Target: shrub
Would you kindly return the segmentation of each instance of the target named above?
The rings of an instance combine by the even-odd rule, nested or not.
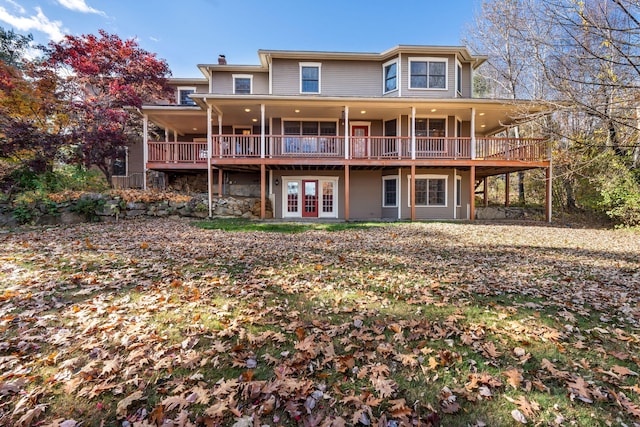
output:
[[[88,221],[95,222],[99,221],[99,217],[97,213],[100,210],[104,207],[105,203],[104,199],[98,198],[83,197],[78,199],[75,204],[71,207],[71,211],[83,215]]]

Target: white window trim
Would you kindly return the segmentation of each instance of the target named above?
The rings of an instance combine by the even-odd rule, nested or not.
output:
[[[196,93],[196,87],[188,86],[178,86],[177,89],[176,95],[177,97],[176,101],[178,105],[185,105],[189,106],[196,105],[194,100],[194,104],[182,104],[181,101],[181,92],[184,91],[190,90],[194,93]]]
[[[382,188],[382,207],[385,208],[397,208],[399,204],[399,187],[400,179],[398,175],[390,175],[386,176],[383,176],[382,179],[383,183]],[[392,205],[385,205],[385,190],[386,188],[385,181],[395,179],[396,181],[396,203]]]
[[[129,159],[129,147],[127,146],[124,147],[125,155],[125,173],[124,175],[120,175],[112,174],[112,177],[124,177],[128,176],[129,170],[129,165],[128,167]]]
[[[448,91],[449,73],[448,69],[449,63],[448,58],[444,57],[408,57],[408,68],[409,78],[408,85],[409,89],[414,90],[421,90],[444,91]],[[412,87],[411,84],[411,62],[443,62],[445,65],[445,88],[428,88]],[[427,81],[428,84],[428,78]]]
[[[397,58],[394,59],[382,64],[382,94],[386,94],[398,91],[399,89],[399,62]],[[386,91],[386,77],[385,72],[386,68],[395,63],[396,65],[396,85],[395,89],[390,90]]]
[[[433,119],[444,119],[445,123],[445,139],[449,136],[448,132],[449,128],[448,121],[448,116],[430,115],[428,116],[416,116],[416,123],[418,119],[419,120],[427,120],[427,123],[428,122]],[[429,131],[429,127],[427,124],[427,134]],[[426,138],[424,137],[418,137],[421,138]]]
[[[301,193],[299,194],[297,212],[288,212],[288,195],[287,191],[289,182],[298,182],[300,192],[302,189],[302,182],[305,180],[313,180],[318,181],[318,218],[338,218],[339,212],[339,197],[338,193],[339,189],[339,177],[335,176],[281,176],[280,180],[282,183],[282,218],[302,218],[302,200]],[[322,183],[329,182],[333,183],[334,189],[334,195],[333,212],[327,213],[322,212]]]
[[[300,94],[320,94],[322,86],[322,63],[316,62],[299,62],[299,88]],[[318,68],[318,92],[304,92],[303,89],[302,68],[304,67],[314,67]]]
[[[462,72],[463,72],[461,63],[459,61],[457,57],[455,60],[455,87],[456,97],[462,97]],[[458,91],[458,86],[460,87],[460,91]],[[458,74],[458,70],[460,70],[459,76]]]
[[[253,94],[253,75],[241,74],[234,74],[232,75],[233,83],[233,93],[236,94],[236,79],[249,79],[250,81],[250,93],[248,94]]]
[[[428,204],[424,205],[420,205],[416,204],[416,207],[427,208],[448,208],[448,193],[449,195],[448,181],[449,175],[420,174],[422,175],[416,175],[416,180],[421,179],[444,179],[445,183],[445,203],[442,205],[430,205]],[[411,207],[411,174],[407,175],[408,183],[408,199],[407,201],[408,207]]]

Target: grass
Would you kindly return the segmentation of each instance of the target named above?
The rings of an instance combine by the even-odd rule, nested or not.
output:
[[[639,407],[640,289],[635,274],[640,268],[640,245],[624,230],[566,230],[550,227],[447,223],[266,224],[226,220],[193,224],[168,219],[74,226],[63,228],[8,233],[0,243],[0,259],[12,263],[0,265],[0,390],[5,390],[0,405],[0,425],[14,425],[39,403],[48,407],[30,425],[54,425],[68,419],[90,426],[151,422],[151,413],[163,413],[163,421],[184,425],[231,425],[251,415],[258,425],[298,426],[342,417],[348,425],[364,410],[372,426],[392,420],[404,425],[421,422],[436,413],[443,425],[518,426],[511,413],[531,401],[540,407],[525,414],[531,425],[632,425],[640,420],[634,409]],[[589,395],[586,399],[569,384],[583,378]],[[310,408],[310,395],[320,389],[323,396]],[[127,403],[127,397],[142,391],[144,397]],[[514,382],[507,373],[516,370],[522,378]],[[455,396],[455,406],[446,406],[447,396]]]

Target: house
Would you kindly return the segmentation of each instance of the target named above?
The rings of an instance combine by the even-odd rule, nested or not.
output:
[[[260,65],[234,65],[221,55],[217,63],[197,65],[204,78],[171,80],[176,89],[175,103],[146,105],[142,109],[145,123],[143,152],[125,154],[124,162],[144,174],[143,186],[166,185],[209,193],[209,200],[219,195],[251,196],[261,198],[261,217],[289,218],[382,219],[474,219],[476,187],[490,176],[537,168],[547,170],[547,219],[551,218],[551,161],[547,143],[543,139],[497,137],[516,122],[516,118],[522,110],[536,110],[534,103],[472,98],[474,71],[488,58],[470,53],[465,47],[400,45],[380,53],[322,52],[272,50],[258,50]]]

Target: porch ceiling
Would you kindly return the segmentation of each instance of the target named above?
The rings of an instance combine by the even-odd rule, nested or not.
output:
[[[343,124],[343,112],[348,105],[348,116],[350,121],[390,120],[404,115],[410,117],[412,107],[416,108],[416,117],[443,117],[452,116],[467,122],[471,120],[473,107],[475,111],[475,134],[479,136],[493,134],[515,123],[517,119],[510,116],[522,111],[540,111],[540,108],[529,103],[473,99],[433,100],[420,99],[380,98],[367,99],[316,97],[278,97],[242,96],[235,95],[196,99],[200,107],[163,106],[145,107],[143,112],[148,115],[150,120],[161,127],[176,131],[180,135],[198,133],[206,133],[206,103],[213,107],[212,124],[215,133],[220,119],[223,125],[246,126],[260,126],[261,116],[261,104],[265,104],[265,118],[267,126],[271,117],[302,120],[325,119],[334,119]],[[280,129],[273,129],[271,133],[279,133]]]

